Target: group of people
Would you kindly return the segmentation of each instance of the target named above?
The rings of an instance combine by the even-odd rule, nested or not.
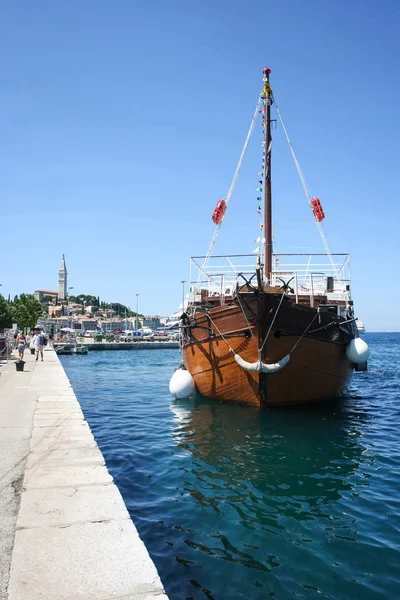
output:
[[[44,332],[40,331],[36,331],[31,335],[26,336],[22,333],[16,336],[16,347],[19,355],[19,359],[23,360],[25,349],[28,347],[35,350],[36,358],[36,362],[41,356],[41,361],[43,361],[43,356],[44,346],[47,345],[47,338]]]

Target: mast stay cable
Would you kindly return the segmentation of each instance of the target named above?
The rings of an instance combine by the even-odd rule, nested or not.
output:
[[[197,286],[201,284],[202,280],[207,277],[206,270],[215,244],[229,203],[237,181],[247,147],[254,129],[260,108],[263,102],[259,97],[250,126],[227,194],[224,199],[226,204],[225,211],[221,221],[217,224],[206,255],[204,259],[203,264],[199,271]],[[305,194],[310,207],[312,197],[310,191],[302,171],[284,122],[274,96],[272,96],[274,105],[285,135],[288,144]],[[329,248],[327,240],[322,226],[320,222],[315,221],[318,230],[327,255],[337,279],[339,279],[339,274]]]
[[[275,98],[273,98],[275,107],[277,113],[290,149],[296,168],[306,196],[308,201],[309,207],[311,202],[312,197],[308,186],[302,171],[286,128],[278,106],[276,102]],[[321,223],[315,220],[316,225],[322,240],[325,250],[337,279],[339,279],[339,275],[336,266],[329,248],[327,240],[322,227]]]
[[[257,103],[256,107],[248,132],[244,145],[242,149],[236,169],[225,199],[226,205],[224,217],[237,181],[239,173],[249,141],[253,132],[258,115],[261,103],[261,99],[259,99]],[[205,271],[208,265],[209,260],[219,233],[223,221],[223,217],[219,224],[217,224],[204,261],[199,273],[197,284],[198,286],[206,275]]]

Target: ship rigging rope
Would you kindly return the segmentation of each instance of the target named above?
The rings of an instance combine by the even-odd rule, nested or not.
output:
[[[242,149],[236,169],[225,199],[226,206],[224,215],[225,214],[237,181],[239,173],[249,141],[253,132],[262,100],[259,99],[250,125],[244,145]],[[209,260],[219,233],[223,221],[223,217],[221,221],[216,227],[201,269],[200,268],[197,284],[199,285],[203,278],[207,276],[205,271],[208,265]]]
[[[240,293],[237,293],[236,297],[237,297],[241,311],[246,321],[247,325],[248,326],[253,339],[257,348],[257,342],[252,328],[247,318],[247,316],[243,308],[240,298]]]
[[[285,292],[282,292],[282,295],[278,306],[276,310],[267,333],[263,342],[260,348],[259,349],[259,355],[261,358],[261,354],[267,340],[274,324],[276,318],[285,296]]]
[[[293,352],[304,336],[309,330],[311,326],[320,313],[320,311],[319,306],[316,311],[316,313],[311,321],[297,341],[292,348],[289,353],[290,354]]]
[[[302,171],[291,141],[278,106],[276,102],[275,97],[273,97],[273,102],[287,141],[299,176],[309,205],[311,201],[312,197],[308,186]],[[320,222],[315,221],[325,249],[336,277],[336,279],[339,279],[339,275],[336,266],[329,248],[327,240]]]
[[[280,308],[283,301],[283,299],[286,295],[285,291],[282,296],[271,323],[262,345],[259,350],[259,360],[261,360],[261,355],[262,351],[271,331]],[[304,336],[309,330],[311,326],[320,313],[320,308],[318,307],[315,314],[313,318],[302,334],[287,355],[291,355],[301,340]]]
[[[315,314],[312,319],[299,338],[295,343],[291,349],[286,356],[290,356],[294,351],[302,339],[307,333],[317,317],[320,315],[320,308],[318,307]],[[261,353],[267,340],[280,307],[283,300],[283,297],[287,294],[283,293],[281,300],[278,306],[275,314],[267,334],[261,347],[258,351],[259,363],[261,360]],[[227,346],[229,350],[233,355],[234,357],[239,356],[230,345],[225,337],[214,322],[208,313],[208,317],[211,323]],[[282,367],[286,365],[288,361],[282,365]],[[286,358],[285,356],[281,362]],[[253,335],[254,341],[255,339]]]

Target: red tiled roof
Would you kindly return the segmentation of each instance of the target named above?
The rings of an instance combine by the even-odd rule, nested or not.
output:
[[[38,289],[33,293],[41,292],[50,295],[58,295],[58,292],[52,291],[42,289]]]

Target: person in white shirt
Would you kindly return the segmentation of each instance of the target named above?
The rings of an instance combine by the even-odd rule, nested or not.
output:
[[[46,340],[44,332],[40,332],[36,337],[35,343],[36,349],[36,361],[38,361],[39,355],[39,353],[41,357],[41,361],[43,361],[43,354],[44,346],[46,342]]]
[[[32,349],[33,347],[36,351],[36,342],[37,334],[35,331],[34,333],[31,337],[30,344],[30,348]]]

